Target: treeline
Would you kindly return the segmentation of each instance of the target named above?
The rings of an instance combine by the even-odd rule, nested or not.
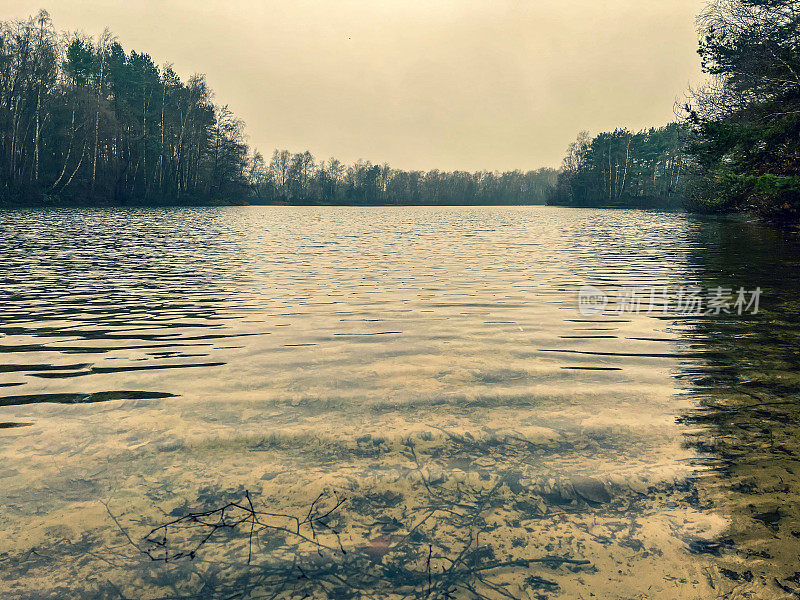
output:
[[[309,152],[276,151],[268,164],[258,152],[251,155],[245,142],[244,125],[226,106],[217,106],[202,74],[182,82],[170,65],[159,67],[146,53],[128,52],[106,31],[99,39],[57,32],[45,11],[24,21],[0,22],[0,204],[98,204],[198,203],[377,204],[543,204],[556,179],[556,171],[547,169],[525,173],[402,171],[361,161],[348,166],[335,159],[319,163]]]
[[[389,165],[375,165],[361,160],[349,166],[336,159],[317,162],[309,152],[293,154],[285,150],[275,150],[268,164],[259,153],[254,156],[250,178],[253,189],[253,203],[381,205],[461,205],[504,204],[544,204],[557,178],[557,172],[551,168],[527,172],[515,171],[502,173],[488,172],[476,172],[408,171],[392,169]]]
[[[696,212],[748,212],[776,222],[795,223],[800,221],[800,0],[711,0],[699,18],[701,66],[712,82],[692,92],[685,108],[685,122],[634,134],[624,130],[604,133],[593,139],[583,133],[570,148],[549,203],[576,206],[670,207],[679,205]]]
[[[696,135],[689,148],[693,161],[686,197],[692,208],[710,211],[747,210],[777,221],[796,221],[800,219],[800,0],[713,0],[700,17],[701,29],[700,53],[704,71],[710,75],[712,83],[694,94],[687,106],[688,119]]]
[[[106,31],[99,39],[57,33],[45,11],[26,21],[0,22],[0,196],[8,205],[17,202],[108,202],[118,204],[171,201],[200,201],[244,198],[250,193],[246,176],[248,163],[243,124],[225,107],[216,106],[204,77],[197,75],[183,83],[170,66],[159,68],[146,53],[128,52]]]
[[[687,127],[674,123],[665,127],[633,133],[625,129],[617,130],[612,133],[602,133],[592,139],[585,131],[570,145],[555,186],[548,199],[548,204],[581,207],[680,208],[683,199],[686,165],[685,147],[688,133]]]

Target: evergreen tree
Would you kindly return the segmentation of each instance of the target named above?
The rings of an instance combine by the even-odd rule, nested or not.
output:
[[[800,0],[713,0],[700,17],[702,42],[699,50],[704,70],[713,79],[710,85],[696,92],[687,107],[689,119],[697,134],[690,148],[693,160],[688,196],[694,207],[704,210],[748,210],[777,221],[797,221],[800,217]]]
[[[585,131],[570,145],[555,187],[547,203],[555,205],[594,207],[601,206],[651,208],[675,208],[680,206],[683,198],[686,164],[684,149],[688,133],[686,127],[679,124],[671,124],[663,127],[632,133],[624,129],[602,133],[592,139]]]
[[[46,11],[25,21],[0,22],[0,203],[35,202],[108,203],[241,201],[251,193],[246,179],[249,165],[242,124],[226,107],[216,107],[211,100],[212,94],[203,77],[197,75],[182,83],[170,66],[159,68],[146,53],[128,52],[106,31],[97,41],[76,35],[63,37],[57,34]]]

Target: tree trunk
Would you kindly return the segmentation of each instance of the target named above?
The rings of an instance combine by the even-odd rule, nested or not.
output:
[[[97,93],[97,100],[95,126],[92,172],[90,194],[94,197],[96,178],[98,156],[99,136],[101,97],[104,77],[105,59],[105,39],[101,44],[101,61],[99,81]]]
[[[625,162],[621,185],[617,191],[617,199],[621,198],[623,192],[625,187],[629,164],[630,156],[630,150],[631,138],[629,135],[627,143]]]

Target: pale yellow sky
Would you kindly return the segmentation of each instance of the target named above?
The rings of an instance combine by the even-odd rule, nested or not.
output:
[[[46,7],[58,28],[96,34],[108,25],[126,49],[148,52],[157,63],[172,62],[180,75],[205,72],[219,102],[228,104],[247,123],[250,142],[268,156],[275,147],[299,151],[308,149],[319,158],[335,156],[348,162],[362,158],[404,169],[526,169],[558,165],[568,143],[583,129],[593,132],[625,126],[635,129],[663,124],[673,119],[673,104],[691,84],[701,80],[694,21],[705,0],[51,0],[50,4],[27,0],[4,0],[0,19],[24,17]]]

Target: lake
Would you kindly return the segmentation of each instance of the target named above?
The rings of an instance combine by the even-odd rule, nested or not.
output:
[[[786,598],[800,595],[797,559],[800,549],[800,370],[800,245],[796,235],[742,220],[694,217],[678,213],[537,207],[239,207],[170,209],[1,211],[2,310],[0,317],[0,595],[4,598],[679,598]],[[732,304],[709,314],[677,310],[685,290],[731,289]],[[588,311],[579,302],[579,289],[591,284],[609,301]],[[758,312],[733,305],[738,290],[761,291]]]

